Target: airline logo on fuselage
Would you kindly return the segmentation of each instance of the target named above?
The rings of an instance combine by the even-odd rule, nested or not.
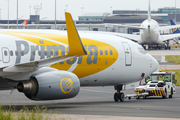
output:
[[[173,28],[173,32],[175,32],[177,29],[178,28]]]
[[[64,77],[64,78],[61,79],[60,86],[62,92],[66,94],[70,93],[72,91],[73,85],[73,81],[69,78]]]
[[[37,52],[40,58],[41,59],[45,59],[45,57],[49,58],[53,56],[64,55],[69,52],[69,48],[66,48],[62,45],[56,46],[58,45],[45,45],[43,40],[41,40],[39,41],[40,45],[29,45],[29,43],[25,41],[15,41],[17,50],[16,51],[16,64],[22,63],[21,62],[21,58],[25,55],[30,55],[30,60],[28,61],[34,61],[35,59]],[[87,64],[97,64],[98,54],[98,47],[95,45],[90,45],[89,44],[88,49],[86,45],[85,44],[84,48],[91,53],[87,55]],[[72,59],[74,60],[69,60],[65,61],[70,65],[75,63],[77,59],[77,58]],[[79,57],[78,60],[77,64],[81,64],[82,62],[82,58],[84,57]],[[64,62],[60,62],[60,64],[64,64]]]

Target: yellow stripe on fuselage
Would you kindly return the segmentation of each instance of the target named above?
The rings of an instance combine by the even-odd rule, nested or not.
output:
[[[99,72],[109,67],[117,60],[118,56],[118,51],[112,46],[106,43],[95,40],[93,40],[85,38],[81,38],[81,39],[83,43],[86,47],[85,49],[87,50],[88,55],[84,55],[81,59],[81,57],[77,58],[73,58],[79,63],[77,66],[72,72],[78,76],[80,78],[88,76]],[[45,48],[47,48],[46,46],[48,45],[53,46],[51,45],[55,45],[59,46],[60,44],[51,41],[45,40],[47,39],[51,39],[51,40],[60,42],[68,45],[68,41],[67,36],[63,35],[54,34],[46,33],[42,33],[24,32],[0,32],[3,34],[9,35],[21,38],[31,42],[40,46],[43,45],[39,43],[39,40],[43,40]],[[93,47],[91,50],[90,47],[91,46],[96,46],[97,48],[97,63],[93,63],[93,62],[90,64],[89,65],[87,61],[89,60],[90,51],[95,52]],[[63,70],[67,71],[72,65],[73,64],[68,64],[66,60],[63,64],[58,63],[56,64],[51,65],[52,68],[55,68],[59,70]],[[90,60],[92,61],[94,58],[95,60],[95,55],[91,55]],[[100,50],[102,50],[103,51],[103,55],[100,55]],[[108,55],[105,55],[105,50],[107,50],[108,51]],[[110,50],[112,50],[113,55],[110,55]],[[39,37],[45,38],[43,39],[37,38]],[[66,54],[67,52],[67,47],[66,49]],[[74,59],[71,59],[70,61],[72,61]],[[33,36],[28,36],[31,35]]]

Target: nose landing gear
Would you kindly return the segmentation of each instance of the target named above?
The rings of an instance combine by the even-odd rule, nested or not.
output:
[[[115,90],[117,90],[117,91],[114,95],[114,101],[116,102],[121,101],[119,102],[123,102],[125,97],[123,92],[119,92],[122,90],[122,86],[124,85],[116,85],[118,86],[114,86]]]

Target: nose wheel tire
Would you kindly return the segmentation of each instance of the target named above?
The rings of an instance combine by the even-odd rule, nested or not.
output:
[[[120,93],[120,101],[123,102],[124,102],[124,93]]]
[[[172,98],[173,94],[173,89],[171,87],[171,95],[170,93],[169,98]]]
[[[122,102],[124,101],[124,93],[120,93],[116,92],[114,95],[114,101],[117,102],[119,101]]]
[[[167,90],[165,88],[164,96],[161,97],[164,99],[166,99],[168,95],[167,94]]]
[[[114,101],[117,102],[119,101],[119,95],[120,94],[116,93],[114,95]]]

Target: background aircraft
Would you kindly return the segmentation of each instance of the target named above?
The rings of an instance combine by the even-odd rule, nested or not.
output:
[[[22,30],[15,29],[9,30],[5,29],[0,31],[0,38],[5,41],[0,44],[1,52],[0,61],[1,59],[0,70],[0,88],[1,90],[17,88],[19,92],[24,93],[30,100],[46,100],[65,99],[75,97],[78,93],[80,89],[80,86],[114,86],[117,91],[114,95],[114,101],[124,101],[124,93],[121,92],[123,84],[126,84],[138,81],[142,78],[148,76],[158,68],[158,62],[139,45],[124,38],[120,38],[116,36],[107,34],[107,35],[99,33],[85,32],[79,32],[81,37],[80,38],[70,14],[70,13],[66,13],[66,19],[67,31],[51,30],[34,30],[20,29]]]
[[[172,30],[173,34],[179,34],[180,32],[179,28],[173,28]],[[180,38],[179,37],[175,37],[177,38],[174,38],[175,43],[178,44],[179,44],[179,40]],[[174,21],[172,20],[170,20],[171,25],[176,25]]]
[[[180,33],[180,32],[179,28],[174,28],[172,29],[173,33],[173,34]],[[171,25],[176,25],[174,21],[172,20],[170,20]]]
[[[149,1],[148,17],[149,18],[142,22],[142,23],[140,27],[135,26],[119,25],[117,23],[117,26],[124,26],[132,28],[140,29],[140,35],[125,34],[117,33],[117,35],[123,37],[133,40],[137,41],[138,43],[143,45],[145,44],[152,45],[156,45],[156,46],[161,45],[165,45],[165,49],[170,49],[169,40],[174,38],[180,36],[180,35],[176,34],[177,35],[160,35],[160,31],[161,31],[174,28],[180,27],[180,25],[172,26],[159,26],[158,22],[152,19],[151,18],[150,0]],[[160,50],[160,46],[159,47]]]

